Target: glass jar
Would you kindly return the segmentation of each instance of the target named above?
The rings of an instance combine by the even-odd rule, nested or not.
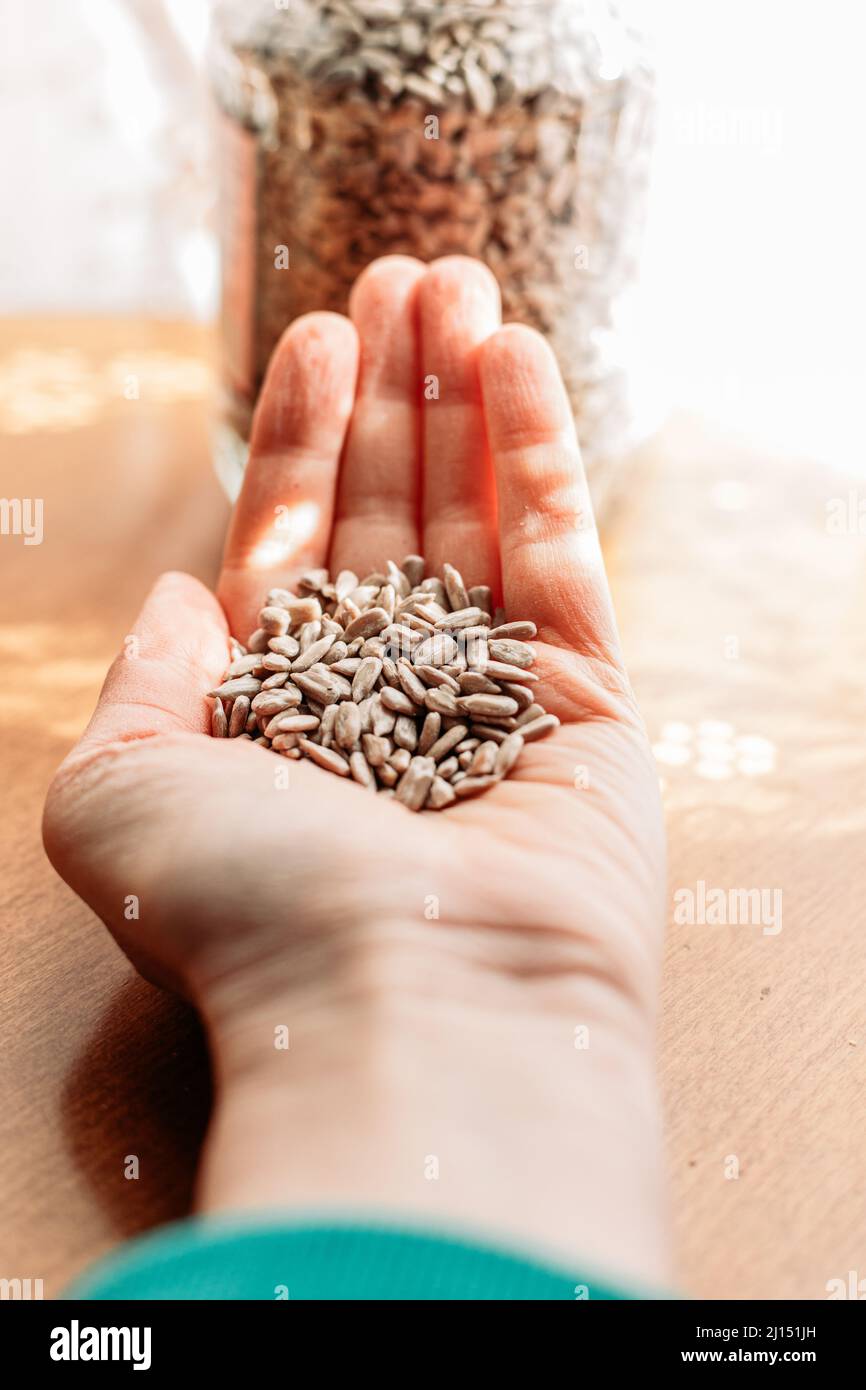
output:
[[[211,68],[220,114],[225,414],[217,468],[230,492],[238,489],[251,413],[270,353],[288,321],[314,308],[345,312],[351,284],[374,257],[395,251],[428,260],[453,252],[482,258],[499,279],[505,320],[522,320],[542,330],[556,351],[570,394],[597,508],[603,504],[630,436],[627,379],[617,324],[635,273],[651,138],[654,82],[644,39],[608,0],[224,0],[218,6]]]

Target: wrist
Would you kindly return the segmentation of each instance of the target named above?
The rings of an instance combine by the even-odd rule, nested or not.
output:
[[[241,1006],[232,985],[211,992],[207,1014],[217,1074],[217,1104],[197,1188],[199,1208],[207,1212],[281,1208],[309,1212],[383,1213],[408,1221],[458,1226],[649,1281],[667,1278],[658,1112],[649,1031],[617,993],[599,980],[562,975],[534,985],[488,966],[500,943],[466,929],[393,923],[356,924],[330,962],[330,971],[297,970],[288,985],[274,981]]]

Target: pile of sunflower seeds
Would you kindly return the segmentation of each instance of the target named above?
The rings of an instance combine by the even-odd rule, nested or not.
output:
[[[248,135],[245,170],[224,196],[224,229],[232,225],[224,259],[232,283],[224,295],[224,330],[231,342],[250,346],[247,368],[233,371],[228,408],[240,436],[247,437],[250,413],[274,345],[292,318],[317,308],[345,312],[351,287],[364,266],[385,253],[406,253],[427,261],[453,252],[482,258],[502,287],[504,318],[533,324],[547,336],[560,362],[572,402],[597,510],[606,484],[605,473],[628,439],[629,413],[625,364],[614,325],[635,274],[651,139],[653,81],[644,40],[606,0],[355,0],[223,0],[223,46],[212,68],[218,99],[228,116],[222,166],[238,167],[237,131]],[[250,284],[237,285],[241,266],[249,267]]]
[[[546,735],[560,724],[533,699],[535,649],[527,641],[537,633],[533,622],[493,622],[490,589],[483,585],[467,589],[457,569],[444,565],[443,578],[424,578],[424,558],[412,555],[362,579],[346,569],[332,582],[326,569],[313,571],[300,578],[296,592],[274,587],[259,614],[259,624],[244,647],[232,638],[231,662],[220,685],[212,691],[211,732],[218,738],[247,738],[289,759],[308,758],[322,768],[396,798],[412,810],[436,810],[487,791],[512,770],[525,744]]]

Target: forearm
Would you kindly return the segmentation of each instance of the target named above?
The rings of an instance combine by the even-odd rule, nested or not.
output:
[[[240,1014],[217,1004],[209,1020],[217,1075],[217,1103],[198,1181],[198,1206],[203,1213],[264,1209],[388,1218],[466,1232],[556,1257],[561,1262],[655,1285],[668,1281],[660,1133],[650,1045],[619,995],[601,981],[560,979],[547,985],[543,1011],[536,1007],[537,989],[471,964],[476,950],[427,950],[414,931],[366,952],[340,980],[282,989]],[[581,1046],[575,1047],[575,1028],[586,1029]]]

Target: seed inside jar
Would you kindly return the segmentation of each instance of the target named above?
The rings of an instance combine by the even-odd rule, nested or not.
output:
[[[626,357],[610,330],[634,276],[646,190],[655,102],[650,47],[635,26],[639,5],[626,11],[609,0],[275,0],[219,0],[211,72],[223,119],[224,204],[226,380],[232,424],[245,437],[268,360],[287,323],[312,309],[345,313],[354,279],[378,256],[397,252],[429,262],[447,254],[482,258],[499,281],[505,319],[526,322],[544,333],[557,353],[573,405],[596,507],[612,489],[623,444],[630,434]],[[464,607],[479,599],[467,592]]]
[[[274,588],[265,596],[257,627],[244,646],[233,637],[224,681],[212,691],[211,733],[214,737],[247,739],[288,759],[307,759],[322,769],[394,798],[411,810],[441,810],[494,789],[518,764],[524,745],[555,730],[559,723],[533,697],[534,623],[523,621],[503,624],[489,611],[490,591],[478,586],[468,591],[457,569],[445,565],[444,580],[426,579],[423,557],[412,555],[364,578],[344,569],[333,582],[323,568],[300,577],[296,593]],[[484,599],[488,608],[466,602],[468,596]],[[271,683],[276,673],[285,683],[277,689]]]

